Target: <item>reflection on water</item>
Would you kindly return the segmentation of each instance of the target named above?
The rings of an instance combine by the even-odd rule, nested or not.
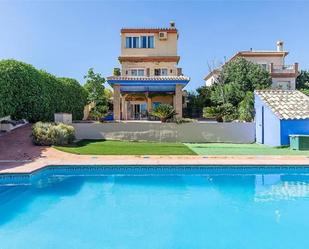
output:
[[[269,175],[255,175],[255,201],[266,201],[287,200],[291,200],[297,198],[309,198],[309,175],[290,175],[274,174]]]

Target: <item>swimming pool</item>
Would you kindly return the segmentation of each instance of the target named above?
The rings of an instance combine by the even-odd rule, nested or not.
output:
[[[219,249],[227,248],[274,249],[309,248],[309,167],[300,166],[294,167],[209,167],[192,166],[184,167],[167,166],[161,167],[118,167],[68,166],[56,167],[52,166],[29,175],[25,174],[0,175],[0,249],[98,249],[200,249],[204,248]]]

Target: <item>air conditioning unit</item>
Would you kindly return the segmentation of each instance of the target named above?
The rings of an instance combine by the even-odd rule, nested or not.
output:
[[[159,40],[167,40],[167,32],[159,32]]]

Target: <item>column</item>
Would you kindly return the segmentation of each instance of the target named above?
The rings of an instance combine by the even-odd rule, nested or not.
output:
[[[121,116],[123,120],[127,120],[128,119],[127,106],[127,101],[125,100],[127,95],[126,93],[125,95],[121,96],[122,103],[121,107],[122,105],[122,116]]]
[[[147,95],[147,110],[149,114],[152,110],[152,102],[151,97],[150,99]]]
[[[121,114],[120,109],[120,85],[114,85],[113,88],[114,92],[113,97],[113,108],[114,120],[116,121],[120,121],[120,112]]]
[[[175,88],[174,105],[175,103],[174,107],[176,112],[176,118],[182,118],[182,98],[183,100],[182,95],[182,85],[178,84],[177,84]]]

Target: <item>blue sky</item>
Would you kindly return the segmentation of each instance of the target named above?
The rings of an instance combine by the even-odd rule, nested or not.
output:
[[[211,1],[103,1],[0,1],[0,59],[12,58],[26,62],[59,76],[76,78],[82,83],[88,68],[93,67],[105,76],[111,75],[113,68],[119,66],[117,58],[120,52],[120,27],[149,27],[168,26],[170,20],[174,20],[180,33],[178,51],[181,58],[179,65],[192,80],[186,88],[191,90],[203,85],[203,78],[208,71],[208,64],[214,61],[218,62],[223,61],[225,56],[228,58],[238,51],[251,49],[270,50],[275,49],[276,40],[284,40],[286,50],[291,51],[286,61],[287,65],[299,61],[301,69],[309,69],[309,2],[293,1],[221,1],[217,2]]]

